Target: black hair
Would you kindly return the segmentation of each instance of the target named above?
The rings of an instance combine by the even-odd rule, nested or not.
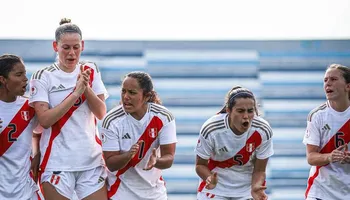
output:
[[[0,56],[0,76],[2,76],[6,78],[8,78],[9,73],[11,72],[15,64],[23,62],[22,58],[16,55],[12,54],[4,54]],[[0,85],[1,87],[1,82]]]
[[[150,75],[148,73],[139,71],[134,71],[125,75],[125,79],[126,77],[130,77],[136,79],[140,87],[143,91],[143,95],[147,96],[148,95],[150,96],[149,100],[146,102],[150,102],[155,103],[160,105],[162,104],[161,100],[158,95],[156,91],[154,91],[152,79]]]
[[[239,98],[250,98],[254,100],[254,109],[256,113],[257,116],[258,114],[258,112],[256,104],[256,100],[253,93],[249,90],[240,86],[235,86],[226,94],[224,106],[223,107],[218,113],[225,113],[227,112],[226,109],[232,110],[236,103],[236,99]]]

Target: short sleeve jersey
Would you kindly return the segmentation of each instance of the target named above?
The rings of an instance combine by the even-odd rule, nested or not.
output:
[[[0,118],[3,122],[0,131],[0,199],[14,200],[23,199],[29,199],[32,194],[24,191],[25,186],[29,184],[37,190],[37,188],[33,180],[30,176],[30,167],[31,163],[30,159],[32,148],[32,136],[34,128],[37,124],[37,120],[34,114],[34,109],[29,106],[27,98],[22,97],[18,97],[15,102],[7,103],[0,100]]]
[[[119,106],[113,109],[108,113],[103,121],[101,132],[103,148],[103,151],[117,151],[124,152],[129,151],[132,145],[142,140],[139,151],[126,167],[115,172],[108,177],[108,181],[111,186],[109,189],[109,196],[112,196],[117,193],[132,192],[141,199],[156,199],[163,195],[166,191],[164,186],[164,182],[161,177],[161,169],[153,168],[148,171],[143,170],[149,160],[153,148],[157,148],[157,154],[160,155],[159,145],[173,144],[177,142],[176,133],[175,120],[171,112],[164,107],[160,105],[152,103],[148,103],[148,109],[142,120],[137,120],[125,112],[122,106]]]
[[[203,159],[209,160],[208,167],[212,172],[217,172],[218,178],[218,182],[215,188],[211,190],[205,189],[205,180],[200,179],[199,192],[206,192],[217,195],[228,197],[251,198],[251,179],[254,167],[254,159],[266,159],[273,155],[272,130],[269,124],[261,117],[255,116],[249,129],[244,133],[240,135],[235,134],[229,127],[228,114],[224,114],[218,114],[208,119],[203,125],[201,129],[197,145],[195,149],[196,154]]]
[[[76,102],[74,106],[54,125],[49,128],[44,130],[44,133],[41,138],[40,147],[42,157],[41,160],[41,166],[45,166],[45,170],[54,171],[80,171],[95,168],[103,163],[102,156],[102,150],[101,146],[98,142],[96,135],[96,120],[94,114],[90,111],[87,101],[81,96]],[[49,108],[53,108],[57,106],[74,91],[80,70],[80,64],[84,64],[84,68],[91,68],[90,82],[93,92],[97,95],[104,94],[107,99],[107,91],[101,79],[101,75],[97,66],[93,63],[88,62],[78,64],[73,72],[69,73],[62,71],[56,63],[38,71],[33,74],[30,83],[30,103],[37,102],[45,102],[49,104]]]
[[[320,148],[320,153],[330,153],[335,149],[344,144],[348,144],[349,148],[350,136],[350,106],[344,112],[336,112],[326,101],[326,103],[314,109],[309,113],[307,121],[307,126],[303,141],[306,146],[307,144],[317,146]],[[337,162],[322,166],[312,166],[310,170],[307,188],[305,193],[306,197],[325,199],[350,199],[350,164],[341,164]]]

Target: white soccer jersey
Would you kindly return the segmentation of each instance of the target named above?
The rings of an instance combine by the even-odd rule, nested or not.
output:
[[[27,199],[33,196],[34,192],[38,190],[38,189],[30,175],[30,167],[31,163],[30,159],[32,147],[32,138],[33,130],[37,124],[37,120],[34,116],[34,109],[29,106],[28,99],[19,96],[15,102],[7,103],[0,100],[0,118],[3,122],[0,131],[0,199],[12,200]]]
[[[195,152],[199,157],[209,160],[208,167],[212,172],[217,172],[218,178],[218,182],[215,188],[211,190],[205,189],[205,180],[200,179],[200,184],[198,188],[198,192],[204,192],[226,197],[232,197],[251,198],[251,180],[254,167],[254,159],[265,159],[273,155],[272,131],[270,125],[263,119],[261,117],[255,116],[248,131],[239,136],[233,133],[229,126],[228,115],[227,113],[223,114],[218,114],[208,119],[203,125],[200,132],[199,138]]]
[[[57,122],[49,128],[44,130],[40,141],[41,159],[41,170],[58,171],[80,171],[92,169],[103,164],[102,155],[102,150],[99,139],[96,135],[96,118],[89,108],[83,94],[77,101],[75,105]],[[80,65],[78,64],[73,72],[67,73],[61,70],[56,63],[48,67],[40,70],[33,74],[30,83],[30,103],[40,101],[48,103],[50,108],[53,108],[60,104],[64,99],[74,91],[76,84],[78,75],[80,72]],[[91,68],[92,72],[90,76],[90,84],[93,90],[96,95],[104,94],[107,99],[107,92],[101,79],[101,75],[97,67],[94,63],[85,63],[84,68]]]
[[[166,199],[166,191],[165,184],[161,176],[161,170],[156,168],[147,171],[143,170],[149,160],[153,148],[157,148],[158,155],[160,155],[160,150],[158,146],[177,142],[176,133],[175,120],[172,114],[163,106],[152,103],[148,103],[148,110],[142,119],[138,121],[124,111],[122,105],[111,110],[106,116],[102,124],[101,134],[103,143],[103,151],[118,151],[125,152],[130,150],[131,146],[141,140],[145,141],[140,146],[138,154],[123,168],[109,175],[108,180],[110,186],[109,191],[109,197],[113,199],[127,199],[131,200],[135,199],[153,200]]]
[[[338,112],[331,108],[328,102],[312,110],[308,116],[307,127],[304,138],[303,143],[318,146],[320,147],[320,153],[329,153],[340,146],[347,143],[349,148],[350,136],[350,107],[343,112]],[[305,195],[307,197],[324,199],[325,200],[329,199],[336,200],[350,199],[350,164],[341,164],[337,162],[322,166],[312,166],[309,175],[308,183]]]

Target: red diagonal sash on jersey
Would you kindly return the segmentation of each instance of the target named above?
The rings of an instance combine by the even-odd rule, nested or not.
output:
[[[80,105],[82,105],[86,99],[85,95],[84,94],[76,101],[81,101],[79,105],[77,106],[73,105],[64,116],[60,119],[53,125],[51,126],[52,130],[51,131],[51,135],[49,141],[49,143],[46,150],[40,166],[40,170],[42,173],[45,169],[47,165],[49,157],[51,153],[52,145],[54,139],[58,136],[61,131],[61,129],[69,119],[72,115],[74,111],[78,109]],[[90,80],[89,84],[91,88],[94,77],[94,71],[95,70],[91,69]],[[85,70],[89,68],[88,66],[84,66],[84,70]],[[65,98],[67,98],[73,93],[71,93]]]
[[[8,126],[0,133],[0,156],[2,156],[11,146],[14,142],[15,141],[9,141],[9,135],[11,131],[13,132],[11,136],[14,138],[18,138],[23,132],[26,128],[35,114],[35,112],[33,108],[29,106],[28,101],[27,99],[24,104],[19,110],[13,118],[9,124],[12,124],[16,127],[12,127]]]
[[[320,151],[320,153],[324,154],[325,153],[330,153],[335,149],[337,148],[336,143],[336,134],[333,135],[333,136],[327,143]],[[346,144],[350,142],[350,120],[348,120],[337,132],[337,133],[341,132],[345,134],[343,136],[342,138]],[[324,166],[316,166],[316,170],[313,176],[312,176],[308,179],[308,183],[307,188],[305,193],[305,197],[307,197],[308,194],[314,181],[318,175],[319,173],[320,168]],[[325,166],[329,165],[327,164],[328,165],[323,165]]]
[[[253,143],[255,148],[256,148],[261,144],[262,140],[261,136],[259,132],[255,131],[248,139],[246,143],[242,149],[234,156],[224,161],[217,161],[210,159],[209,160],[208,164],[208,168],[211,172],[215,167],[224,168],[229,168],[235,165],[242,165],[246,164],[249,160],[252,153],[253,152],[249,145]],[[197,191],[201,192],[205,186],[207,181],[203,180],[199,186]],[[236,161],[235,157],[238,156]]]
[[[144,141],[144,148],[142,149],[140,148],[138,152],[129,162],[125,167],[119,170],[118,171],[116,175],[117,179],[108,192],[108,198],[111,198],[117,191],[119,187],[121,180],[120,182],[119,176],[125,173],[129,168],[134,167],[141,161],[146,154],[150,148],[152,144],[156,139],[158,137],[158,133],[155,138],[154,135],[150,134],[154,128],[159,131],[163,126],[162,120],[155,116],[156,117],[153,117],[151,121],[141,136],[138,141]],[[139,160],[139,154],[141,150],[143,151],[141,160],[140,158]]]

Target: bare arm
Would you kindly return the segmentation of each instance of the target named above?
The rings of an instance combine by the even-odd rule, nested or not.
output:
[[[147,163],[144,169],[145,170],[150,170],[154,167],[158,168],[159,169],[166,169],[171,167],[173,162],[174,158],[176,143],[171,143],[173,144],[160,145],[161,157],[159,158],[157,158],[157,149],[155,148],[153,148],[148,162]]]
[[[77,100],[84,92],[89,82],[89,80],[90,70],[85,70],[87,71],[82,72],[79,75],[77,83],[74,92],[60,103],[60,104],[53,108],[49,109],[49,107],[48,103],[44,102],[35,102],[33,103],[35,111],[38,117],[39,122],[42,127],[46,129],[50,127],[54,124],[67,113],[70,108],[74,105]]]
[[[260,186],[264,185],[266,177],[266,168],[268,160],[268,157],[267,159],[260,160],[262,159],[257,159],[254,166],[254,169],[252,177],[252,188],[256,187],[260,187]]]
[[[96,117],[100,120],[102,120],[106,113],[107,108],[106,110],[105,99],[104,94],[96,95],[90,87],[87,87],[84,93],[85,96],[87,100],[88,105],[90,109]]]
[[[213,173],[209,170],[208,165],[208,160],[202,158],[197,155],[196,158],[196,168],[195,168],[197,175],[203,180],[205,180]]]
[[[265,184],[266,174],[266,168],[268,160],[268,158],[266,159],[257,159],[254,165],[254,170],[252,176],[251,192],[254,199],[259,200],[266,200],[267,198],[267,196],[264,191],[266,188]]]
[[[119,170],[126,166],[128,162],[132,159],[131,155],[127,152],[121,154],[120,151],[105,151],[103,152],[106,162],[106,164],[109,170],[112,172]]]
[[[208,160],[202,158],[197,155],[196,158],[196,172],[199,177],[206,182],[205,188],[208,189],[213,189],[215,188],[218,181],[218,177],[216,172],[211,172],[208,167]]]
[[[39,146],[41,135],[42,134],[33,133],[32,140],[32,152],[33,158],[31,164],[31,169],[33,176],[34,181],[37,183],[38,179],[38,174],[39,170],[40,160],[41,155]]]
[[[345,153],[344,155],[343,149],[345,149],[347,144],[339,146],[338,148],[334,150],[330,153],[323,153],[325,154],[319,153],[320,149],[318,146],[308,144],[307,147],[307,160],[310,165],[315,166],[321,166],[326,165],[332,162],[338,162],[345,158]]]
[[[139,142],[135,144],[131,147],[129,151],[122,153],[119,151],[105,151],[103,152],[106,162],[106,164],[108,168],[111,172],[117,171],[117,170],[121,169],[126,166],[131,159],[135,156],[139,149],[139,144],[143,141],[139,141]]]
[[[166,169],[171,167],[173,163],[174,159],[176,144],[177,143],[171,143],[173,144],[160,145],[160,147],[161,157],[157,159],[155,165],[153,166],[159,169]]]
[[[54,124],[68,112],[68,111],[74,104],[79,97],[78,95],[74,95],[72,94],[62,102],[60,104],[53,108],[49,109],[49,107],[48,103],[44,102],[35,102],[33,103],[36,114],[38,117],[39,122],[42,127],[46,129],[50,127]]]

